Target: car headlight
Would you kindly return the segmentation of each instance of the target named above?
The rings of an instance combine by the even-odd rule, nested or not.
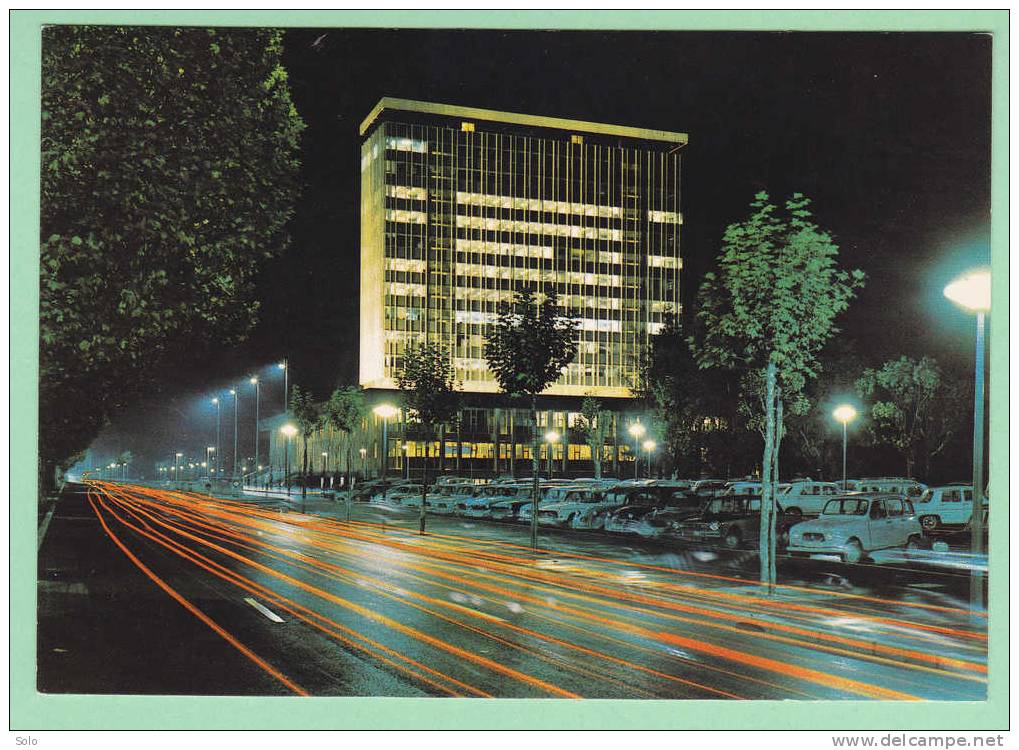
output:
[[[708,526],[709,530],[713,531],[717,531],[719,528],[719,523],[717,522],[711,522]]]

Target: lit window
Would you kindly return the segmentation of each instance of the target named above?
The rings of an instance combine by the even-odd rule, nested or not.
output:
[[[471,122],[461,122],[461,128],[462,132],[475,132],[475,124]]]
[[[575,134],[572,134],[570,139],[572,144],[583,144],[584,140],[583,136]]]

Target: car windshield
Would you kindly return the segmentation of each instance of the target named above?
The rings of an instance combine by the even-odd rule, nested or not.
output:
[[[866,515],[869,507],[869,501],[864,499],[854,498],[846,498],[842,499],[829,501],[825,506],[823,512],[824,515]]]
[[[740,513],[744,512],[745,506],[745,502],[743,498],[733,497],[715,498],[705,507],[705,512],[713,514],[734,513]]]

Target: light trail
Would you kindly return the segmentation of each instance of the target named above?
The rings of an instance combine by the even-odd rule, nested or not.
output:
[[[986,683],[986,633],[942,620],[966,612],[958,608],[782,585],[783,592],[826,599],[828,606],[719,588],[727,582],[756,591],[758,582],[574,552],[536,553],[521,544],[449,534],[420,535],[398,527],[278,512],[243,502],[183,492],[91,482],[90,503],[112,539],[108,521],[121,524],[132,537],[160,546],[200,571],[263,600],[310,628],[441,695],[509,695],[496,677],[546,695],[575,698],[587,693],[613,697],[677,696],[741,698],[740,684],[759,698],[782,692],[801,697],[844,695],[911,701],[933,686],[908,677]],[[870,678],[857,679],[815,667],[813,655],[838,655],[841,670],[853,662],[872,665]],[[468,600],[480,607],[516,606],[504,618],[464,605]],[[322,607],[336,607],[365,625],[341,622]],[[132,552],[118,539],[118,546],[139,566],[143,548]],[[824,689],[824,695],[798,689],[794,683]],[[961,657],[964,652],[983,657],[983,662]],[[494,645],[499,657],[486,656]],[[948,694],[948,682],[936,694]]]

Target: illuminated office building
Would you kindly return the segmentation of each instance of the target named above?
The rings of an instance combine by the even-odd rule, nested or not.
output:
[[[524,284],[557,291],[561,303],[579,320],[579,348],[574,362],[546,394],[559,399],[561,418],[549,416],[549,424],[569,423],[568,410],[576,411],[581,396],[592,395],[604,400],[608,409],[625,410],[637,377],[638,363],[650,336],[660,330],[667,316],[680,312],[680,151],[687,141],[686,134],[388,98],[382,99],[362,122],[361,173],[360,384],[373,392],[394,389],[407,343],[427,340],[447,347],[461,388],[468,393],[494,393],[499,389],[484,359],[485,338],[498,306]]]

